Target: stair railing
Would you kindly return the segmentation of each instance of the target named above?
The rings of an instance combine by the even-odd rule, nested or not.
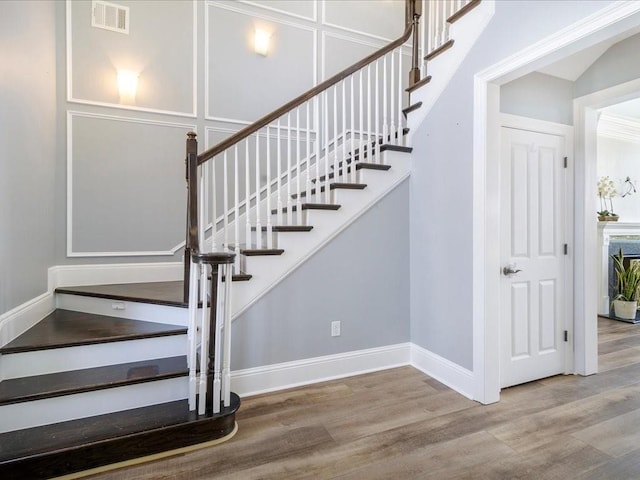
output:
[[[242,269],[240,252],[243,248],[270,249],[274,247],[274,226],[299,225],[304,224],[303,211],[307,203],[331,203],[331,181],[357,182],[356,162],[383,163],[380,148],[382,143],[403,144],[405,88],[419,80],[420,71],[418,58],[414,51],[410,77],[403,73],[403,55],[410,53],[406,43],[413,33],[416,45],[421,11],[420,0],[406,0],[405,31],[401,37],[209,149],[199,154],[195,132],[189,132],[187,142],[186,175],[188,192],[187,211],[187,237],[185,251],[185,299],[189,304],[189,406],[201,413],[215,414],[229,405],[230,391],[229,369],[231,328],[230,315],[232,275]],[[197,372],[198,354],[200,367]]]
[[[442,47],[450,41],[450,25],[452,23],[478,4],[481,0],[421,0],[425,13],[425,20],[422,24],[420,30],[420,58],[423,58]],[[426,77],[426,59],[422,64],[422,77]]]

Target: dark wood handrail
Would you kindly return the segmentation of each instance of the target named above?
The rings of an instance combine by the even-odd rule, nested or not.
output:
[[[321,83],[274,111],[270,113],[221,142],[198,155],[198,166],[226,150],[294,109],[346,78],[357,71],[405,43],[410,37],[414,28],[414,18],[420,15],[420,8],[416,6],[416,0],[406,0],[406,29],[401,37],[358,62]]]

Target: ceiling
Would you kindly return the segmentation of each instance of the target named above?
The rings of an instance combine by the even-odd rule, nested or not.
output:
[[[572,55],[552,64],[538,70],[539,72],[572,81],[577,80],[601,55],[613,45],[619,41],[619,39],[611,39],[580,51]]]

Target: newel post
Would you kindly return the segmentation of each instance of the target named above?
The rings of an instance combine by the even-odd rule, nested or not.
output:
[[[183,296],[184,302],[188,302],[189,296],[190,278],[191,258],[193,254],[199,253],[198,237],[197,192],[197,133],[188,131],[186,144],[185,173],[187,193],[186,238],[185,242],[184,259],[184,283]]]
[[[420,81],[420,70],[419,47],[419,23],[422,12],[422,0],[408,0],[407,9],[407,23],[412,22],[412,67],[409,74],[409,85],[412,86]]]

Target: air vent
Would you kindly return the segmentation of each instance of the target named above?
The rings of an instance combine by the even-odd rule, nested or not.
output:
[[[129,34],[129,7],[127,7],[106,2],[99,0],[94,0],[92,3],[92,26],[95,27],[126,34]]]

